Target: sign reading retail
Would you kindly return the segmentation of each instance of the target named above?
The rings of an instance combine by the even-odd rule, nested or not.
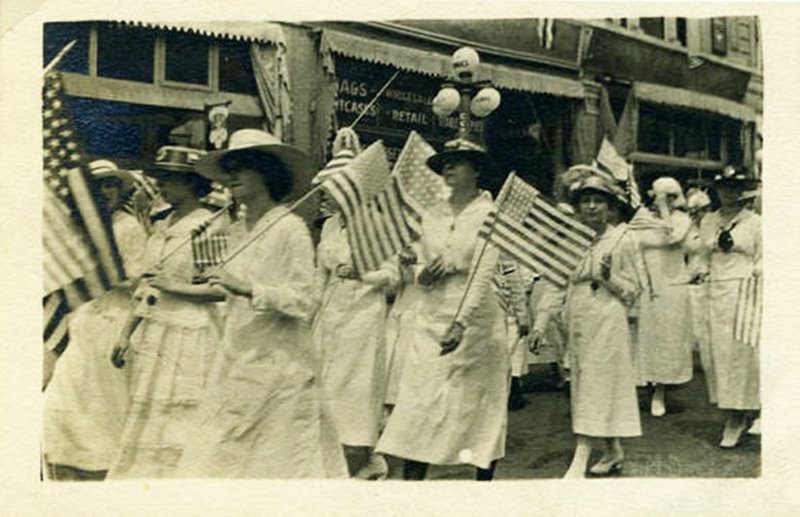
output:
[[[458,116],[440,116],[433,113],[431,107],[441,84],[439,79],[409,72],[402,72],[370,107],[370,102],[378,93],[395,71],[390,67],[339,57],[336,64],[337,86],[336,115],[338,127],[344,127],[352,123],[365,110],[364,115],[355,128],[366,145],[378,139],[383,139],[390,161],[398,154],[410,131],[414,130],[438,148],[454,136],[458,128]],[[480,131],[484,121],[478,121],[473,125]]]

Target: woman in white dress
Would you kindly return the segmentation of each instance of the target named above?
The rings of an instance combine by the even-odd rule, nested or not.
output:
[[[705,279],[708,313],[708,331],[718,407],[726,411],[727,417],[720,446],[726,448],[736,447],[747,424],[747,416],[760,410],[759,377],[759,344],[757,339],[743,340],[734,338],[734,329],[737,318],[737,305],[747,281],[757,281],[762,275],[761,217],[746,206],[756,195],[757,181],[729,167],[715,178],[715,188],[721,204],[721,209],[704,216],[700,228],[702,269],[699,276]]]
[[[44,393],[44,430],[43,451],[53,479],[102,479],[111,465],[128,409],[128,390],[126,372],[113,368],[108,359],[116,337],[127,320],[131,307],[131,281],[126,281],[94,300],[82,306],[72,314],[69,324],[69,344],[56,363],[54,374]],[[124,209],[124,201],[134,182],[130,172],[118,169],[112,161],[98,160],[90,163],[90,171],[104,201],[103,206],[109,211],[113,233],[127,276],[134,277],[138,274],[140,258],[147,236],[144,229],[133,214]]]
[[[145,248],[142,263],[144,274],[135,293],[137,304],[132,317],[127,322],[112,355],[114,366],[130,369],[130,407],[122,434],[119,452],[109,473],[109,478],[156,478],[173,477],[186,442],[195,429],[195,418],[201,394],[219,342],[220,312],[216,302],[224,300],[224,292],[220,289],[191,283],[200,271],[196,267],[189,242],[192,231],[214,215],[198,201],[210,192],[211,186],[209,181],[195,173],[194,164],[203,151],[177,146],[166,146],[158,150],[155,164],[146,173],[156,179],[161,195],[172,207],[170,215],[154,224]]]
[[[687,255],[694,252],[699,244],[698,234],[688,215],[679,209],[686,205],[680,184],[672,177],[661,177],[654,181],[650,192],[653,199],[652,205],[640,208],[628,224],[639,244],[647,276],[648,284],[639,300],[637,330],[634,351],[634,363],[637,369],[638,382],[641,386],[652,384],[654,388],[651,404],[651,414],[659,418],[666,413],[665,396],[665,386],[683,384],[691,381],[693,369],[691,323],[688,284],[690,276],[686,261]]]
[[[576,451],[566,477],[583,477],[590,457],[593,439],[603,438],[603,456],[589,471],[589,475],[602,476],[619,472],[625,460],[620,438],[640,436],[641,430],[627,312],[640,290],[637,244],[624,224],[613,226],[608,222],[609,208],[615,204],[624,206],[624,193],[603,173],[584,166],[571,169],[564,176],[579,218],[597,232],[596,240],[585,257],[570,277],[566,298],[565,315],[571,379],[571,414],[573,431],[577,438]]]
[[[415,321],[414,338],[408,351],[394,409],[378,442],[377,451],[404,459],[404,479],[424,479],[429,464],[447,465],[470,464],[477,467],[477,480],[492,480],[496,462],[505,452],[509,371],[507,345],[494,336],[494,325],[499,309],[491,285],[499,251],[490,244],[483,250],[483,241],[478,238],[479,227],[495,204],[480,190],[490,163],[481,146],[465,140],[448,142],[444,152],[432,156],[428,162],[430,168],[441,174],[452,190],[449,198],[439,210],[424,217],[419,264],[415,265],[416,281],[424,290]],[[467,291],[472,269],[475,275]]]
[[[235,198],[246,206],[244,218],[231,226],[229,250],[234,253],[228,262],[206,273],[210,285],[224,289],[228,296],[228,305],[219,355],[211,374],[191,440],[187,445],[177,474],[182,477],[287,479],[294,478],[346,478],[346,465],[332,422],[325,416],[310,329],[311,319],[319,301],[314,291],[313,246],[306,223],[283,203],[287,197],[307,186],[309,166],[307,157],[299,150],[260,130],[244,129],[231,134],[228,150],[211,153],[197,165],[201,173],[229,187]]]

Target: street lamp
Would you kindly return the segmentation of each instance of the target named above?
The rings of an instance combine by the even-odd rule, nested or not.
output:
[[[501,94],[487,81],[474,81],[475,73],[480,63],[479,54],[470,47],[462,47],[455,51],[452,57],[452,65],[454,81],[443,84],[440,90],[434,99],[432,107],[434,113],[439,116],[447,117],[457,110],[459,114],[458,129],[458,138],[465,138],[471,130],[472,115],[478,118],[486,117],[499,107],[501,100]]]

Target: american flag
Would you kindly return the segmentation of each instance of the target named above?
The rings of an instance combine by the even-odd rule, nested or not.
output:
[[[223,263],[227,251],[228,237],[227,227],[230,222],[228,208],[225,208],[191,231],[191,243],[194,266],[201,273],[209,267]]]
[[[99,210],[92,192],[89,174],[84,165],[74,130],[62,100],[62,82],[59,74],[51,73],[45,77],[43,95],[44,212],[43,217],[45,343],[50,351],[64,348],[68,340],[66,315],[83,303],[101,294],[125,278],[123,266],[113,235],[109,218]]]
[[[393,174],[397,176],[404,193],[408,194],[408,202],[413,205],[417,211],[422,212],[429,210],[446,199],[448,189],[441,177],[427,167],[426,163],[429,157],[435,154],[433,147],[421,136],[412,129],[394,167]]]
[[[760,338],[763,298],[763,280],[759,277],[751,277],[739,280],[737,300],[735,311],[733,330],[733,338],[752,347],[757,347],[760,342]]]
[[[347,228],[347,235],[356,271],[360,274],[379,268],[382,263],[419,238],[421,216],[408,202],[399,184],[397,175],[390,175],[385,149],[381,141],[376,141],[354,159],[338,173],[329,177],[321,185],[340,206]]]
[[[565,287],[571,274],[590,248],[595,234],[593,230],[563,213],[541,196],[538,190],[528,184],[512,173],[506,181],[496,201],[497,206],[486,218],[479,232],[480,236],[492,242],[520,263],[541,275],[560,287]]]

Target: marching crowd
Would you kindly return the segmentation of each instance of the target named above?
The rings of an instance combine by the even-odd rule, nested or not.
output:
[[[104,159],[91,165],[129,280],[73,312],[69,325],[70,340],[46,382],[43,458],[50,479],[201,478],[386,478],[388,456],[402,459],[404,480],[424,479],[429,465],[474,465],[477,480],[492,480],[497,462],[504,457],[508,411],[522,407],[520,380],[531,363],[549,363],[570,392],[571,419],[577,447],[566,477],[603,476],[620,472],[625,458],[621,440],[642,435],[636,387],[651,385],[651,415],[665,415],[665,389],[691,380],[694,348],[700,351],[710,402],[728,414],[719,445],[734,448],[744,432],[759,433],[759,354],[757,331],[744,336],[731,331],[742,316],[742,284],[761,277],[761,222],[755,209],[757,181],[730,166],[715,177],[712,191],[686,191],[670,176],[655,180],[643,206],[632,210],[626,190],[597,165],[577,165],[561,176],[568,200],[557,208],[592,229],[597,236],[564,287],[532,272],[479,237],[479,228],[496,204],[487,190],[493,165],[489,156],[477,143],[458,138],[427,160],[428,167],[442,178],[450,194],[422,218],[420,239],[374,271],[359,274],[353,264],[343,208],[331,197],[321,193],[320,208],[325,217],[316,250],[307,223],[286,204],[300,193],[308,160],[302,152],[257,129],[233,132],[227,149],[208,153],[178,146],[161,147],[146,175],[155,180],[164,209],[142,219],[130,208],[135,176]],[[195,229],[225,218],[228,260],[199,269],[190,244]],[[360,150],[355,134],[311,183],[317,184],[340,172]],[[206,202],[213,181],[228,188],[239,210],[213,210]],[[598,463],[588,465],[593,447],[603,450]]]

